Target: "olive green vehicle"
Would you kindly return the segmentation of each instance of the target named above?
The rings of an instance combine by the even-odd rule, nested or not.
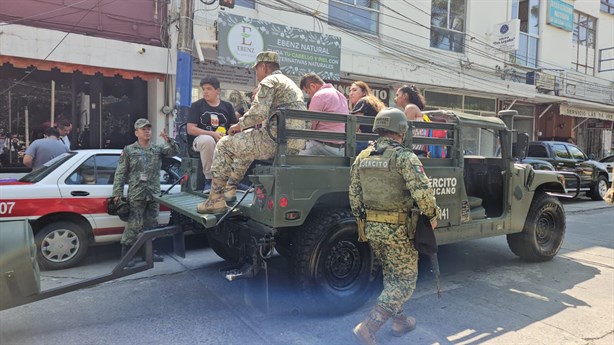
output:
[[[196,205],[208,197],[201,190],[204,180],[199,159],[186,157],[181,161],[187,180],[178,194],[163,194],[156,198],[172,210],[169,226],[142,232],[134,245],[110,273],[64,286],[41,291],[32,230],[28,221],[0,222],[0,262],[4,262],[0,271],[0,310],[48,298],[153,268],[153,239],[172,236],[175,255],[185,256],[184,231],[205,232],[214,251],[230,263],[224,274],[228,280],[267,276],[267,260],[277,251],[290,261],[291,274],[299,291],[311,299],[316,298],[318,308],[341,313],[360,307],[370,296],[378,284],[381,271],[368,243],[358,241],[356,221],[350,211],[348,196],[349,170],[355,157],[356,143],[376,139],[374,134],[355,134],[355,128],[361,124],[373,124],[371,117],[289,110],[281,110],[267,121],[276,121],[278,150],[272,160],[255,162],[248,176],[251,186],[248,191],[238,192],[237,201],[226,214],[204,215],[196,213]],[[564,195],[563,174],[556,172],[535,170],[528,164],[516,163],[524,158],[528,145],[528,136],[509,130],[505,123],[513,121],[514,112],[504,111],[498,117],[485,117],[446,111],[426,112],[434,122],[412,122],[409,128],[426,128],[438,138],[412,137],[410,130],[406,136],[406,145],[422,144],[445,150],[445,158],[423,158],[422,162],[442,211],[435,233],[439,245],[505,234],[511,251],[526,261],[545,261],[554,257],[562,245],[566,223],[564,211],[557,197]],[[287,138],[345,141],[344,157],[287,155]],[[290,118],[346,123],[346,133],[285,129],[285,121]],[[128,263],[144,247],[147,260],[129,268]]]
[[[369,298],[378,277],[379,268],[368,243],[358,242],[356,220],[350,211],[348,195],[349,171],[355,155],[356,142],[376,139],[374,134],[356,134],[354,129],[360,124],[372,124],[373,118],[358,116],[290,110],[280,110],[268,120],[278,123],[278,149],[273,160],[255,162],[249,174],[250,189],[246,192],[238,191],[236,204],[225,214],[205,215],[196,213],[196,205],[208,198],[201,190],[204,182],[198,158],[183,158],[183,168],[188,177],[181,193],[161,195],[157,200],[172,210],[171,222],[185,230],[205,231],[213,251],[233,265],[225,272],[227,280],[253,277],[266,267],[266,260],[276,251],[290,261],[291,273],[299,289],[319,298],[333,310],[346,311],[359,306]],[[444,133],[443,138],[412,137],[409,130],[405,145],[424,144],[445,148],[446,158],[423,158],[422,162],[443,213],[435,233],[439,245],[505,234],[511,251],[526,261],[545,261],[554,257],[562,245],[566,223],[563,207],[556,196],[564,194],[563,176],[552,172],[533,170],[530,165],[517,163],[526,151],[529,136],[509,130],[502,118],[513,118],[509,112],[499,117],[486,117],[447,111],[426,112],[434,122],[410,122],[410,128],[424,128]],[[287,155],[286,144],[288,138],[345,141],[345,157]],[[349,130],[345,133],[286,129],[284,125],[288,118],[343,122]],[[511,148],[520,153],[514,157]]]

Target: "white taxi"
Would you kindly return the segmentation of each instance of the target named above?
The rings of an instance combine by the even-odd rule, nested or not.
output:
[[[0,220],[29,220],[34,231],[37,247],[37,255],[39,263],[44,269],[61,269],[74,266],[84,257],[90,245],[120,241],[125,224],[118,216],[108,215],[106,199],[111,196],[114,175],[122,150],[105,150],[82,150],[66,153],[48,162],[41,168],[18,179],[8,179],[0,180]],[[180,179],[180,158],[175,157],[164,160],[160,174],[161,190],[165,191]],[[158,220],[159,224],[167,224],[169,220],[170,210],[162,208]],[[177,183],[170,192],[179,192],[181,187]],[[124,193],[128,190],[126,184]]]

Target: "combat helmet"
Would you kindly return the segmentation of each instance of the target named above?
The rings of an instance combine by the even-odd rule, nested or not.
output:
[[[408,129],[408,124],[407,119],[405,115],[401,110],[394,108],[387,107],[381,110],[376,116],[374,122],[373,128],[373,132],[376,132],[377,129],[382,129],[386,130],[400,134],[405,134]]]
[[[130,209],[129,204],[122,198],[117,203],[113,197],[109,197],[107,200],[107,213],[110,215],[117,215],[122,221],[127,222],[129,218],[130,214]]]

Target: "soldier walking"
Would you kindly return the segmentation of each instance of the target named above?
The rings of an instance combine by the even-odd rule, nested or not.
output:
[[[250,165],[256,159],[270,159],[275,155],[276,143],[269,135],[264,127],[267,117],[279,108],[289,109],[306,110],[302,92],[296,84],[279,70],[279,56],[276,52],[264,51],[257,55],[254,67],[259,85],[258,91],[250,108],[240,119],[238,123],[231,126],[228,131],[229,135],[220,139],[216,145],[211,172],[213,177],[211,186],[211,190],[208,200],[197,205],[197,212],[202,213],[216,213],[223,212],[227,207],[226,202],[234,202],[236,198],[236,190]],[[287,145],[289,154],[296,154],[305,147],[305,140],[297,139],[289,139]],[[307,121],[292,119],[286,121],[286,127],[290,129],[305,129],[309,126]],[[274,137],[276,134],[276,125],[271,123],[270,131]]]
[[[128,182],[128,199],[130,211],[130,215],[120,242],[122,246],[122,258],[134,243],[138,235],[145,230],[153,229],[158,226],[159,203],[154,201],[153,195],[160,193],[160,171],[163,157],[171,157],[179,152],[177,144],[169,137],[165,131],[160,132],[160,136],[166,141],[163,145],[151,144],[152,127],[148,119],[140,118],[134,124],[137,141],[124,147],[120,160],[115,173],[113,187],[113,195],[116,205],[123,194],[124,184]],[[163,261],[162,256],[154,255],[154,261]],[[132,260],[128,266],[135,265]]]
[[[349,191],[350,202],[353,214],[359,219],[359,224],[365,220],[364,227],[359,226],[359,240],[364,241],[368,240],[373,250],[383,267],[384,289],[379,297],[375,306],[370,312],[367,319],[357,325],[353,330],[353,334],[361,344],[376,345],[375,334],[388,319],[392,318],[392,333],[396,336],[401,336],[416,328],[416,319],[403,313],[403,304],[409,300],[415,288],[417,273],[418,252],[413,245],[415,228],[409,218],[409,213],[415,202],[422,213],[428,217],[434,230],[441,212],[436,204],[434,195],[419,159],[412,151],[401,144],[408,129],[408,124],[405,114],[397,109],[387,108],[380,111],[375,118],[373,129],[379,136],[376,142],[361,152],[357,157],[351,168],[351,181]]]

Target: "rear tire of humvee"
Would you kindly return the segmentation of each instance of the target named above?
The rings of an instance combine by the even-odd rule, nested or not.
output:
[[[239,262],[242,257],[241,251],[237,248],[231,247],[220,241],[217,237],[212,234],[213,230],[211,230],[206,233],[207,235],[207,240],[211,249],[221,258],[228,262],[235,263]]]
[[[294,254],[292,258],[292,266],[296,283],[301,292],[307,300],[306,307],[308,312],[341,314],[357,309],[368,300],[379,285],[375,282],[379,276],[379,267],[368,242],[358,242],[356,221],[349,210],[343,209],[332,210],[314,210],[304,224],[293,233]]]
[[[562,204],[557,198],[542,192],[537,192],[534,197],[533,201],[529,210],[523,231],[519,233],[507,235],[507,242],[512,252],[524,260],[534,262],[546,261],[552,259],[558,252],[563,243],[566,224],[565,214]]]

